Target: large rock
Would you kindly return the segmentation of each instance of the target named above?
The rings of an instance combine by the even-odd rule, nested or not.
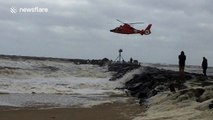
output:
[[[186,73],[185,75],[185,79],[183,80],[180,79],[179,72],[172,71],[168,70],[159,69],[150,67],[144,67],[144,72],[140,74],[134,75],[134,77],[125,84],[125,89],[126,87],[129,91],[130,90],[131,95],[137,97],[141,99],[143,99],[151,97],[155,95],[159,92],[162,92],[170,89],[171,85],[173,85],[174,88],[173,89],[177,88],[180,89],[186,88],[187,87],[183,85],[183,82],[192,78],[192,77],[190,74]],[[196,96],[198,96],[202,95],[200,90],[196,91]]]
[[[210,104],[209,105],[209,109],[213,109],[213,103],[212,103]]]

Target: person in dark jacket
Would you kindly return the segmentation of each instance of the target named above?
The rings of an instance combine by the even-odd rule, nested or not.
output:
[[[203,56],[202,67],[204,76],[208,76],[206,75],[206,71],[208,67],[208,63],[206,58],[204,57]]]
[[[130,63],[133,63],[133,60],[131,56],[130,61]]]
[[[181,54],[178,56],[179,60],[179,71],[182,75],[184,72],[185,65],[186,57],[184,53],[184,51],[181,51]]]

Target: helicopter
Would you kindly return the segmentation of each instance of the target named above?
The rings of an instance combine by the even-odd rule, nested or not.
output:
[[[123,24],[124,25],[120,25],[120,26],[115,28],[115,29],[110,30],[110,32],[112,32],[122,34],[136,34],[147,35],[151,34],[151,29],[150,31],[152,24],[149,24],[145,29],[139,30],[136,29],[131,26],[131,25],[136,24],[143,24],[143,22],[128,23],[125,23],[117,19],[117,21]]]

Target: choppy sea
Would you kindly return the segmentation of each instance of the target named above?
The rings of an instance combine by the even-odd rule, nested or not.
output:
[[[16,107],[20,108],[27,107],[39,107],[43,108],[62,107],[88,107],[99,104],[104,103],[119,101],[126,101],[127,99],[123,91],[114,89],[118,87],[122,87],[124,82],[128,77],[121,79],[117,81],[109,81],[110,76],[111,78],[112,73],[108,71],[108,67],[101,67],[97,65],[86,64],[78,65],[71,62],[61,61],[38,60],[8,59],[0,59],[0,106]]]
[[[78,65],[71,62],[61,61],[38,60],[8,59],[0,59],[0,107],[25,108],[31,107],[40,108],[56,108],[79,107],[88,107],[99,104],[119,101],[120,102],[125,102],[130,98],[126,96],[124,91],[115,88],[123,87],[124,83],[132,78],[133,74],[139,73],[143,72],[143,67],[132,71],[127,74],[123,77],[115,81],[109,81],[109,80],[113,73],[108,71],[108,67],[101,67],[97,65],[86,64],[82,64]],[[162,93],[155,97],[149,100],[156,106],[150,108],[147,112],[147,116],[143,119],[147,120],[155,119],[160,118],[164,118],[169,114],[165,114],[170,112],[170,118],[167,118],[172,120],[177,118],[177,114],[184,117],[178,117],[181,118],[187,118],[190,114],[193,119],[195,111],[197,115],[206,116],[205,118],[209,119],[209,113],[200,112],[194,108],[200,105],[191,101],[184,103],[178,102],[174,104],[174,101],[168,99],[168,93]],[[177,71],[179,67],[175,65],[157,64],[142,64],[142,66],[149,66],[171,70]],[[200,66],[187,66],[186,69],[187,72],[202,73],[202,70]],[[213,75],[213,68],[210,67],[207,72],[208,75]],[[192,112],[180,112],[180,110],[190,111]],[[134,120],[142,119],[143,117],[139,117]],[[213,94],[210,91],[209,94]],[[176,109],[179,107],[181,109]]]

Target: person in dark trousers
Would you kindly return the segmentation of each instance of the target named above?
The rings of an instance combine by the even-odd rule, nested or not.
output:
[[[181,50],[181,54],[179,56],[179,72],[183,72],[182,73],[184,72],[185,64],[186,57],[183,50],[182,52]]]
[[[206,75],[206,71],[208,67],[208,63],[206,58],[204,57],[203,56],[202,67],[204,76],[208,76]]]
[[[130,63],[133,63],[133,60],[131,56],[130,61]]]
[[[181,50],[181,54],[178,56],[179,60],[179,70],[181,79],[185,78],[184,77],[184,71],[185,65],[186,57],[183,50],[182,52]]]

